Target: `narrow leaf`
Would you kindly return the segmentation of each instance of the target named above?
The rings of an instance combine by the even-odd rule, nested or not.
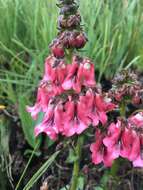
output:
[[[33,176],[26,185],[23,190],[29,190],[36,182],[46,171],[54,161],[58,155],[60,151],[58,151],[54,153],[41,167]]]

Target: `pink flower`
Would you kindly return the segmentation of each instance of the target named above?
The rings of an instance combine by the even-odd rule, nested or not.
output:
[[[49,106],[47,111],[44,117],[42,122],[38,125],[36,126],[34,130],[35,136],[37,136],[42,133],[44,133],[48,135],[52,140],[54,140],[58,137],[57,136],[54,120],[54,108],[52,105],[51,107]]]
[[[143,167],[143,135],[141,135],[140,138],[140,152],[135,160],[133,160],[133,166],[136,167]]]
[[[61,103],[58,103],[55,107],[55,105],[49,103],[47,112],[45,114],[43,120],[39,125],[35,127],[35,136],[37,136],[41,133],[44,133],[48,135],[52,140],[56,140],[57,136],[63,129],[63,108]]]
[[[72,89],[76,91],[78,94],[81,90],[82,85],[83,86],[88,87],[95,87],[96,82],[95,84],[94,71],[94,65],[87,59],[83,59],[79,58],[76,56],[74,56],[73,59],[73,61],[71,65],[69,65],[68,70],[68,74],[63,83],[62,86],[65,90],[69,90]]]
[[[106,112],[107,112],[114,109],[116,107],[114,103],[113,105],[109,100],[107,102],[107,98],[105,99],[99,94],[98,93],[94,93],[92,89],[89,89],[84,96],[80,96],[80,102],[82,102],[82,106],[83,105],[86,107],[80,109],[82,110],[86,110],[85,113],[87,117],[91,119],[93,125],[96,126],[100,123],[98,122],[101,121],[103,125],[107,122],[107,116]]]
[[[66,102],[64,108],[65,111],[64,114],[63,131],[63,135],[67,136],[71,136],[75,134],[81,134],[84,130],[88,128],[91,122],[89,118],[88,118],[86,114],[86,110],[82,109],[85,106],[79,101],[76,102],[69,99],[70,100]]]
[[[133,162],[133,166],[136,167],[143,167],[143,157],[141,152],[141,156],[139,153],[139,155]]]
[[[133,126],[134,124],[137,128],[140,127],[138,128],[143,127],[143,112],[140,112],[136,114],[137,115],[131,116],[129,119],[129,121]]]
[[[45,64],[45,71],[43,80],[46,81],[54,81],[56,77],[56,69],[53,69],[53,66],[57,59],[53,56],[51,55],[46,59]]]
[[[102,162],[103,160],[104,149],[103,140],[103,136],[100,130],[97,130],[95,136],[96,140],[94,144],[93,142],[90,147],[90,149],[92,153],[92,160],[94,164],[98,164]]]
[[[106,137],[104,138],[103,142],[105,146],[112,149],[115,145],[116,147],[116,144],[120,144],[119,143],[121,132],[121,123],[119,120],[116,124],[112,123],[110,125],[108,129],[108,133]]]
[[[95,136],[96,140],[95,143],[91,144],[90,151],[91,149],[92,155],[92,160],[94,164],[98,164],[102,162],[103,162],[106,167],[110,167],[112,164],[114,160],[114,159],[118,158],[119,154],[119,149],[117,148],[115,148],[113,152],[112,149],[108,149],[103,143],[104,136],[99,129],[98,131],[97,129]]]
[[[46,112],[46,111],[48,107],[48,103],[51,95],[47,89],[43,87],[39,87],[38,89],[37,98],[35,105],[32,107],[28,106],[26,107],[27,111],[31,113],[32,118],[36,120],[39,112],[44,111],[42,112]]]
[[[45,64],[45,71],[43,80],[45,81],[49,81],[54,82],[58,80],[61,84],[65,78],[65,77],[67,73],[67,68],[65,64],[64,60],[60,59],[56,59],[54,56],[50,56],[46,59]]]
[[[128,159],[132,148],[133,142],[134,144],[133,138],[133,134],[131,129],[129,129],[126,127],[122,133],[121,144],[120,156],[124,157],[122,158],[127,158]]]
[[[46,83],[48,83],[48,87],[51,92],[53,95],[53,96],[61,94],[64,90],[62,87],[62,84],[67,74],[67,68],[64,61],[60,59],[61,60],[59,60],[52,56],[49,56],[46,61],[45,64],[45,73],[42,81]]]
[[[65,108],[64,117],[64,121],[63,130],[62,134],[68,137],[69,136],[71,136],[75,134],[76,132],[76,130],[74,124],[74,116],[75,106],[73,101],[69,101],[65,103],[64,110]]]
[[[111,157],[115,159],[119,157],[120,153],[120,140],[121,130],[121,126],[120,126],[121,124],[119,120],[116,124],[112,123],[111,124],[108,129],[108,133],[106,137],[103,140],[104,145],[107,147],[107,150],[111,156]]]
[[[77,75],[78,78],[82,84],[83,85],[89,87],[95,87],[96,84],[95,79],[94,70],[94,66],[89,59],[85,58],[84,58],[83,62],[80,64],[79,69]]]
[[[134,161],[138,156],[140,153],[140,139],[136,132],[134,131],[132,132],[133,136],[132,143],[133,141],[132,146],[129,156],[128,157],[128,158],[130,161]]]
[[[126,122],[121,120],[122,121],[117,120],[119,121],[115,124],[113,123],[109,126],[107,135],[105,137],[103,140],[104,145],[106,146],[108,151],[113,155],[114,153],[114,158],[117,158],[119,155],[133,162],[133,165],[136,167],[143,167],[143,156],[142,151],[143,151],[142,147],[143,143],[143,138],[140,132],[141,132],[139,127],[141,127],[140,119],[142,119],[143,118],[139,116],[141,115],[136,114],[135,116],[131,116]]]
[[[64,81],[62,85],[63,89],[67,90],[74,89],[78,94],[81,90],[81,86],[80,82],[77,77],[78,67],[79,67],[77,62],[76,61],[72,61],[74,62],[70,65],[68,65],[68,74]]]
[[[115,146],[114,149],[113,151],[113,149],[105,148],[104,157],[103,158],[103,162],[106,167],[111,167],[115,159],[117,159],[119,156],[119,146]]]
[[[102,124],[105,125],[107,121],[107,112],[113,110],[116,106],[110,102],[106,102],[106,101],[100,94],[96,93],[94,94],[96,95],[91,94],[91,95],[90,99],[93,100],[93,97],[94,95],[94,101],[93,101],[92,106],[92,108],[89,114],[89,117],[92,119],[93,123],[91,123],[95,126],[97,126],[99,123],[100,120]]]

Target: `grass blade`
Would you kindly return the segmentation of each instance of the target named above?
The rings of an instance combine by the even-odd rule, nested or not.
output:
[[[54,161],[58,155],[60,151],[58,151],[54,153],[41,167],[33,176],[29,181],[26,186],[25,186],[23,190],[29,190],[35,183],[46,171]]]

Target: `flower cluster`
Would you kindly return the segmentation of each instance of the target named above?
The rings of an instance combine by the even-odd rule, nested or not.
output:
[[[47,134],[51,139],[56,139],[58,134],[64,135],[68,137],[76,134],[80,134],[92,124],[93,126],[97,126],[100,122],[104,125],[107,121],[107,112],[114,109],[115,105],[107,97],[102,95],[96,86],[94,75],[94,67],[90,60],[86,58],[82,58],[78,56],[73,56],[72,64],[66,64],[64,59],[58,59],[51,55],[46,59],[45,64],[45,72],[42,80],[39,86],[38,91],[36,104],[32,107],[27,107],[27,109],[31,114],[34,119],[36,119],[40,111],[45,112],[43,120],[35,129],[35,134],[36,136],[43,132]]]
[[[143,167],[143,112],[139,112],[133,116],[131,116],[125,121],[120,119],[115,123],[111,123],[108,129],[107,128],[107,133],[102,133],[99,129],[96,133],[96,142],[91,145],[92,157],[94,163],[97,164],[103,162],[107,166],[111,166],[114,160],[120,156],[129,160],[133,162],[133,166],[136,167]]]

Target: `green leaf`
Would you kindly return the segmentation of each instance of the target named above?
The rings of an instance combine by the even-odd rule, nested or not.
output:
[[[35,146],[35,142],[36,140],[34,136],[34,127],[41,122],[44,114],[41,112],[40,112],[37,120],[36,121],[32,121],[34,120],[32,119],[30,114],[26,111],[26,105],[28,105],[28,101],[27,101],[26,97],[23,96],[19,98],[19,114],[21,121],[24,134],[26,139],[30,146],[34,148]],[[40,141],[40,139],[38,136],[38,140]]]
[[[21,121],[23,130],[25,137],[29,144],[30,145],[34,148],[35,144],[34,129],[34,123],[30,115],[26,110],[27,100],[25,97],[20,97],[19,100],[19,114]]]
[[[36,182],[46,171],[54,161],[60,152],[61,151],[58,151],[54,153],[41,167],[33,176],[26,185],[23,190],[29,190]]]

